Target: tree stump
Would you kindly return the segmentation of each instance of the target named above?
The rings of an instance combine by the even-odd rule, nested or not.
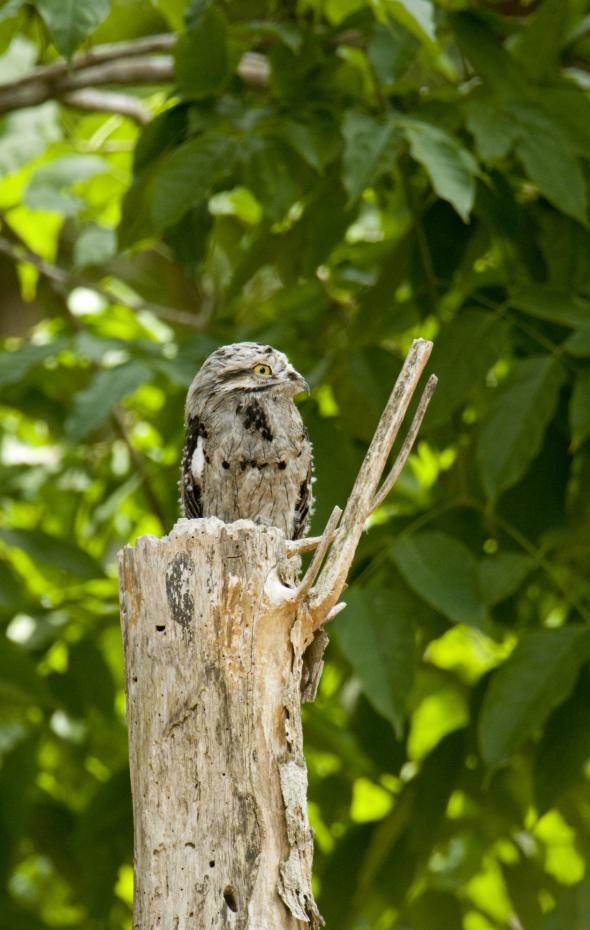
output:
[[[287,558],[283,531],[242,521],[227,525],[214,518],[179,521],[168,538],[141,537],[135,549],[126,546],[121,555],[122,624],[124,643],[135,842],[135,888],[134,927],[138,930],[171,930],[229,928],[280,930],[323,925],[311,892],[312,836],[307,819],[307,775],[303,752],[300,707],[300,684],[305,642],[296,619],[296,604],[279,579],[278,568]]]

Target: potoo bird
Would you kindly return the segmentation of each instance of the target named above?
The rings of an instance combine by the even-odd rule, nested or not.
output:
[[[293,368],[284,354],[268,345],[246,342],[221,347],[207,358],[189,388],[185,409],[186,431],[180,486],[183,511],[186,517],[217,517],[225,522],[246,519],[281,528],[288,539],[298,539],[306,533],[312,502],[312,447],[299,412],[293,401],[295,394],[310,390],[303,377]]]

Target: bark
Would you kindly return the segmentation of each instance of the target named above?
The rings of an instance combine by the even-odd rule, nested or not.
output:
[[[135,838],[134,930],[221,930],[293,930],[304,927],[319,928],[323,923],[311,891],[313,840],[307,817],[307,776],[303,752],[301,701],[314,699],[321,674],[327,637],[322,627],[346,605],[338,603],[366,519],[390,489],[410,451],[437,379],[429,380],[405,440],[380,491],[378,485],[396,437],[431,350],[431,343],[416,339],[400,373],[343,513],[336,507],[321,538],[288,542],[280,530],[246,521],[225,524],[215,518],[179,521],[167,538],[144,537],[121,553],[120,575]],[[284,583],[294,572],[301,551],[317,550],[303,579],[295,586]]]
[[[187,928],[248,928],[252,930],[283,930],[322,925],[311,891],[312,836],[306,814],[307,775],[303,753],[300,707],[300,680],[305,643],[293,599],[285,598],[277,569],[286,558],[283,532],[244,521],[226,525],[211,517],[205,520],[180,520],[168,538],[140,538],[136,548],[125,547],[121,559],[122,608],[135,839],[135,879],[134,928],[138,930],[183,930]]]

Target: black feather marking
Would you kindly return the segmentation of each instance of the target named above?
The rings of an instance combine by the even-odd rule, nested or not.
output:
[[[267,418],[264,410],[257,400],[254,399],[245,406],[243,418],[243,422],[245,430],[250,431],[258,431],[262,439],[271,443],[274,438]]]
[[[203,422],[197,417],[193,417],[188,420],[182,459],[180,488],[182,508],[185,516],[191,518],[199,518],[203,516],[202,490],[200,485],[194,478],[191,468],[192,459],[200,437],[207,438],[208,434]]]
[[[312,499],[312,466],[310,465],[306,478],[300,485],[298,497],[295,505],[293,539],[301,539],[306,532]]]

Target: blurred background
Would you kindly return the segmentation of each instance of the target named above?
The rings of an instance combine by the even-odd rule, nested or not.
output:
[[[320,531],[334,503],[343,505],[412,338],[430,337],[439,385],[416,447],[392,495],[373,517],[357,554],[345,611],[334,623],[318,700],[304,711],[318,902],[330,930],[586,930],[590,929],[589,656],[590,239],[588,233],[590,18],[587,0],[244,0],[213,3],[206,0],[4,0],[0,8],[0,512],[0,925],[13,930],[130,930],[132,894],[132,835],[116,568],[116,551],[142,534],[165,534],[178,516],[177,490],[185,390],[204,358],[221,343],[251,339],[283,349],[313,387],[300,406],[315,448],[317,505],[312,530]]]

